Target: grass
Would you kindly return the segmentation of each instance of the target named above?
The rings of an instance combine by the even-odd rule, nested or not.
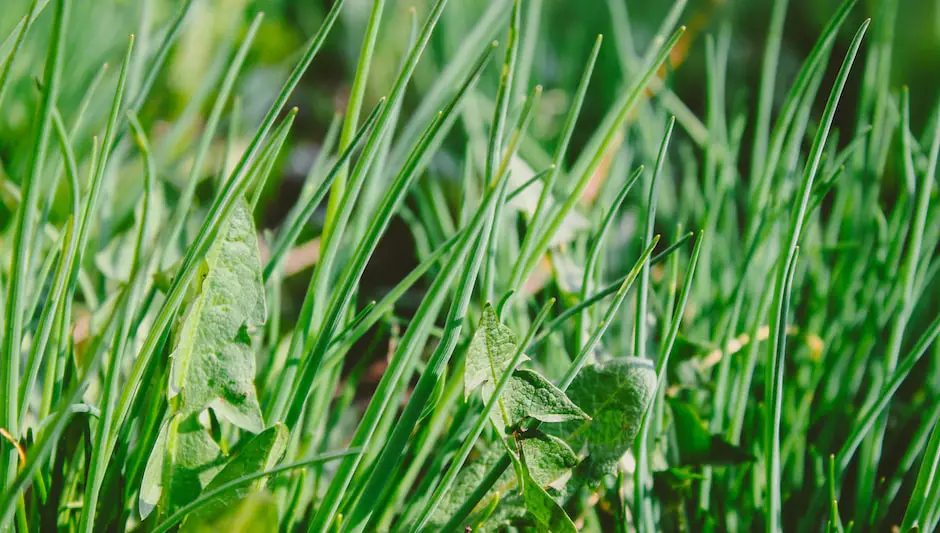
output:
[[[0,14],[0,124],[0,298],[0,531],[419,531],[934,531],[940,523],[940,341],[940,200],[940,97],[928,75],[897,81],[915,62],[897,0],[817,6],[824,19],[807,19],[805,1],[776,0],[764,10],[746,3],[724,8],[680,1],[656,10],[616,0],[572,7],[538,0],[428,1],[409,8],[395,1],[336,0],[319,7],[290,2],[238,3],[231,24],[208,25],[209,2],[157,0],[103,8],[83,0],[27,0]],[[792,34],[816,35],[812,44],[793,41]]]

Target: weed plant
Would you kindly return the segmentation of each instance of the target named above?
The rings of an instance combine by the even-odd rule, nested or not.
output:
[[[0,278],[0,531],[296,531],[325,532],[500,531],[935,531],[940,521],[940,342],[937,168],[940,144],[937,95],[891,83],[899,0],[870,1],[871,20],[853,0],[831,7],[811,49],[785,80],[781,64],[789,1],[772,0],[761,50],[759,82],[750,92],[729,85],[737,28],[726,22],[704,36],[678,0],[645,38],[621,0],[594,0],[614,32],[572,45],[545,81],[543,0],[435,0],[410,11],[385,0],[333,0],[284,68],[248,87],[245,66],[257,63],[258,44],[278,40],[260,11],[218,12],[233,30],[206,25],[205,0],[144,0],[121,55],[69,35],[117,31],[89,0],[31,0],[0,47],[0,175],[3,198]],[[357,42],[347,94],[328,130],[316,133],[320,155],[303,165],[304,184],[286,207],[278,194],[300,145],[295,125],[308,119],[294,89],[317,74],[340,29]],[[414,263],[378,293],[363,279],[389,259],[377,252],[402,226],[414,246]],[[704,57],[700,107],[684,103],[676,75],[685,56]],[[202,55],[213,68],[174,82],[177,65]],[[76,82],[78,68],[104,56],[111,63]],[[174,83],[193,88],[175,104],[163,91]],[[350,9],[365,9],[360,25],[346,23]],[[409,264],[411,251],[400,245],[397,264]]]

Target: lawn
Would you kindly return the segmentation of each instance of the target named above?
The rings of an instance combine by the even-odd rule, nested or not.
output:
[[[940,59],[940,4],[926,0],[677,0],[673,2],[505,0],[4,0],[0,20],[0,532],[375,532],[936,531],[940,522]]]

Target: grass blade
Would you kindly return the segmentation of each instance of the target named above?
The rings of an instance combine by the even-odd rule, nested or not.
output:
[[[32,237],[38,209],[40,188],[49,140],[53,127],[53,114],[59,89],[66,27],[68,23],[70,2],[66,0],[58,0],[55,4],[53,25],[49,41],[49,53],[46,59],[44,77],[46,81],[38,112],[38,123],[35,129],[34,145],[27,176],[22,186],[22,201],[16,213],[9,273],[10,277],[5,297],[4,330],[0,374],[4,397],[8,400],[0,411],[0,425],[12,435],[19,436],[18,396],[25,292],[30,269],[30,253],[32,249]],[[0,483],[8,489],[16,473],[17,451],[4,440],[0,446]],[[7,523],[4,519],[0,524],[0,528],[5,528]]]

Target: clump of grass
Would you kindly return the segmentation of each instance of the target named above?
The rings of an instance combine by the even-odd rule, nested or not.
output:
[[[728,84],[735,27],[724,20],[716,34],[698,38],[683,25],[687,2],[676,1],[640,51],[622,1],[601,6],[617,33],[609,46],[624,72],[598,121],[584,113],[611,76],[599,76],[604,39],[565,52],[564,67],[581,77],[557,81],[569,98],[553,119],[537,66],[547,7],[541,0],[495,0],[483,8],[439,0],[401,16],[375,0],[361,29],[347,102],[335,115],[292,206],[272,231],[258,229],[262,211],[279,208],[269,193],[281,184],[303,115],[290,99],[333,38],[348,2],[334,0],[272,95],[238,94],[265,26],[264,14],[254,13],[224,38],[217,65],[180,113],[166,110],[154,90],[162,85],[199,0],[187,0],[157,29],[151,27],[158,0],[146,2],[116,70],[97,66],[73,107],[62,78],[81,50],[67,45],[81,1],[33,0],[0,48],[0,118],[16,105],[35,115],[29,138],[0,138],[18,153],[0,166],[4,197],[0,377],[0,530],[105,531],[753,531],[935,530],[940,522],[938,243],[937,163],[940,156],[940,105],[933,107],[922,132],[914,131],[909,88],[890,85],[898,1],[884,0],[853,29],[860,7],[846,0],[834,12],[792,80],[777,79],[789,2],[773,1],[756,96],[733,99]],[[377,295],[364,282],[392,225],[402,221],[415,244],[416,265]],[[705,105],[699,118],[671,77],[684,51],[706,58]],[[318,253],[300,268],[289,266],[311,244]],[[859,86],[854,115],[842,95]],[[247,97],[265,100],[265,112],[251,112]],[[835,43],[844,32],[854,35],[844,50]],[[439,66],[428,51],[446,50]]]

